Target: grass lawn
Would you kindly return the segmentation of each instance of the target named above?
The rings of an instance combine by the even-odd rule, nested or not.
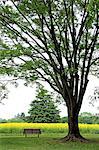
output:
[[[26,138],[22,135],[14,135],[0,134],[0,150],[99,150],[99,134],[92,134],[84,135],[85,138],[86,136],[86,138],[91,140],[90,143],[71,142],[64,143],[60,143],[58,140],[66,135],[59,133],[47,133],[49,134],[45,133],[42,133],[39,138],[35,135],[29,136]]]

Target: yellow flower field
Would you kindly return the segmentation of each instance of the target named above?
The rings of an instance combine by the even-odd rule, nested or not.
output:
[[[61,133],[66,132],[68,131],[68,127],[67,123],[0,123],[0,133],[19,133],[23,132],[23,129],[26,128],[39,128],[44,132],[56,132]],[[82,133],[99,133],[99,124],[79,124],[80,130]]]

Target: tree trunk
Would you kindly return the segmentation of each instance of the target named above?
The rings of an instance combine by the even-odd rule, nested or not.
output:
[[[62,139],[63,142],[68,141],[77,141],[86,142],[89,141],[84,138],[84,136],[83,138],[80,134],[78,123],[78,115],[76,111],[68,111],[68,135]]]

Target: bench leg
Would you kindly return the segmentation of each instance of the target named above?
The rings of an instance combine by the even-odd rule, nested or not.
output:
[[[25,134],[24,134],[26,138],[27,136],[26,132]]]

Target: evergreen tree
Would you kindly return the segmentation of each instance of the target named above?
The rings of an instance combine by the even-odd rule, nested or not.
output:
[[[52,95],[48,93],[48,91],[44,89],[45,88],[41,85],[40,85],[38,90],[36,91],[38,92],[35,100],[32,101],[30,105],[30,109],[28,113],[30,114],[30,122],[43,122],[41,123],[46,122],[50,123],[53,122],[59,122],[60,118],[59,114],[59,110],[57,109],[57,105],[56,107],[52,98]]]

